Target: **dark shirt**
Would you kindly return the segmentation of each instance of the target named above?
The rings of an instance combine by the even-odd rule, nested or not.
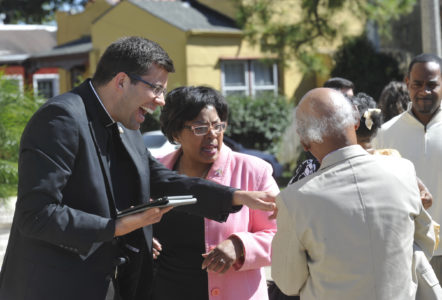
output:
[[[108,127],[109,139],[109,157],[112,186],[116,207],[119,211],[140,203],[134,203],[134,199],[139,199],[137,184],[140,184],[133,180],[137,176],[125,176],[125,174],[132,174],[136,168],[126,149],[122,143],[117,122]]]
[[[298,164],[294,172],[293,176],[290,180],[288,184],[289,185],[309,175],[314,173],[319,169],[320,165],[319,161],[312,155],[308,151],[307,153],[307,159],[302,162]]]
[[[163,216],[161,222],[154,225],[154,236],[159,240],[162,245],[162,251],[155,263],[155,274],[153,286],[153,300],[187,299],[198,300],[208,300],[208,280],[207,271],[201,269],[203,258],[201,254],[205,253],[204,218],[173,210]]]

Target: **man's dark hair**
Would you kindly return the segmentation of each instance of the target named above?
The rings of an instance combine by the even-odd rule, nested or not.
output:
[[[114,76],[120,72],[124,72],[141,76],[147,74],[153,63],[161,67],[168,72],[175,72],[173,62],[169,57],[166,51],[158,44],[145,38],[133,36],[134,37],[124,37],[111,44],[105,51],[98,63],[96,71],[92,79],[93,83],[97,86],[103,85],[109,82]]]
[[[354,89],[354,85],[353,82],[347,79],[339,77],[333,77],[329,79],[323,84],[323,87],[331,88],[339,90],[342,89]]]
[[[201,110],[210,105],[215,108],[221,121],[226,121],[228,117],[228,105],[223,96],[217,91],[209,87],[197,86],[191,86],[187,87],[178,87],[168,93],[165,100],[165,104],[161,112],[160,121],[162,131],[171,143],[175,143],[174,138],[184,127],[185,122],[193,120],[197,117]]]
[[[432,54],[423,53],[418,55],[413,58],[409,65],[408,70],[407,76],[410,76],[410,73],[412,68],[414,64],[418,63],[422,63],[435,62],[439,64],[439,67],[442,73],[442,60],[439,56]]]

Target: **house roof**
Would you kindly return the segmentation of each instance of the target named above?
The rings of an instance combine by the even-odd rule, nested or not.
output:
[[[34,70],[45,67],[63,68],[67,70],[77,66],[83,66],[87,64],[89,60],[89,52],[93,49],[90,36],[86,36],[81,38],[59,46],[49,50],[32,55],[26,61],[30,70]]]
[[[237,33],[241,32],[233,20],[209,8],[194,1],[190,3],[186,1],[163,1],[141,0],[127,0],[131,3],[172,25],[184,31],[198,30],[202,31],[225,32],[232,32]]]
[[[52,49],[34,54],[32,57],[33,58],[49,57],[62,56],[80,54],[89,53],[92,49],[92,45],[91,38],[88,36],[70,42],[65,44],[56,46]]]
[[[56,28],[52,26],[22,25],[0,25],[0,59],[2,62],[11,61],[16,61],[18,62],[22,61],[31,55],[39,52],[46,51],[52,48],[56,45]]]

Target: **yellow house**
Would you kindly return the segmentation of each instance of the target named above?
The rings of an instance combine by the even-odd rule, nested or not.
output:
[[[277,59],[264,55],[259,48],[250,46],[243,38],[241,31],[232,19],[235,11],[231,1],[225,0],[173,1],[126,0],[122,1],[96,0],[87,5],[83,12],[73,15],[62,13],[57,13],[58,32],[57,37],[58,47],[35,58],[40,62],[55,64],[64,69],[60,72],[60,92],[67,91],[81,79],[92,76],[99,58],[109,44],[121,37],[134,35],[146,37],[157,42],[169,53],[175,64],[176,73],[170,75],[168,89],[183,85],[206,85],[220,90],[224,95],[241,94],[253,96],[265,93],[282,94],[290,98],[301,91],[317,85],[321,79],[305,77],[296,67],[295,63],[284,69],[279,65]],[[333,44],[331,49],[320,50],[328,54],[337,47]],[[362,24],[355,32],[362,32]]]
[[[241,32],[231,19],[201,4],[176,1],[149,1],[131,0],[120,2],[95,21],[92,25],[91,35],[95,56],[91,61],[91,72],[99,57],[110,43],[122,36],[135,35],[146,37],[159,43],[169,54],[174,61],[177,73],[170,75],[169,88],[173,88],[181,85],[207,85],[220,90],[225,94],[238,93],[249,95],[255,95],[263,91],[268,91],[278,94],[277,63],[265,64],[258,59],[265,57],[258,50],[251,48],[243,42]],[[132,20],[127,23],[123,20]]]

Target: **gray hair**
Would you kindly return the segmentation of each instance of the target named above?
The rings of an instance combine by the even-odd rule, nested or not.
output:
[[[300,137],[301,141],[308,143],[313,142],[322,143],[324,137],[342,134],[347,127],[356,125],[359,120],[359,113],[346,97],[339,95],[338,97],[332,96],[330,97],[332,105],[331,106],[332,110],[322,106],[316,101],[310,101],[310,111],[314,112],[318,112],[318,114],[314,113],[300,113],[297,108],[295,113],[297,132]]]

